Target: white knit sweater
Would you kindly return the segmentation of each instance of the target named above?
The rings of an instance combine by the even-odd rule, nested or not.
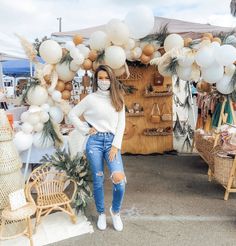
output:
[[[115,135],[113,140],[112,145],[121,150],[122,140],[125,128],[125,105],[120,112],[117,112],[111,103],[110,91],[103,91],[98,88],[97,91],[88,95],[75,106],[70,112],[68,116],[73,125],[84,135],[88,134],[90,128],[87,122],[93,126],[98,132],[110,132]],[[85,123],[78,118],[83,115],[86,121]]]

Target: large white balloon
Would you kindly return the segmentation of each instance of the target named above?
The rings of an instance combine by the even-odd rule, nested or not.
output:
[[[74,59],[75,59],[79,58],[80,54],[80,52],[78,48],[75,47],[71,49],[70,52],[70,56]]]
[[[58,107],[54,106],[50,108],[49,113],[49,114],[53,121],[55,121],[57,123],[61,123],[63,119],[64,116],[62,110]]]
[[[184,41],[182,37],[180,35],[176,34],[171,34],[167,36],[164,42],[164,48],[166,52],[167,52],[174,48],[183,48],[184,46]]]
[[[62,98],[62,95],[60,91],[54,90],[56,91],[53,91],[52,95],[52,99],[57,102],[61,102]]]
[[[107,48],[106,47],[105,54],[105,63],[110,66],[110,67],[114,69],[118,69],[125,64],[126,56],[125,52],[124,51],[121,47],[117,46],[111,46]]]
[[[232,76],[230,76],[224,75],[223,78],[216,83],[216,87],[219,92],[223,94],[229,94],[233,92],[234,90],[233,82],[232,84],[231,81]]]
[[[39,113],[35,112],[37,113],[31,113],[29,119],[28,117],[28,121],[26,121],[32,125],[36,125],[39,121],[40,123],[40,118]]]
[[[154,16],[152,10],[145,6],[139,6],[132,8],[132,10],[128,12],[125,18],[125,24],[127,25],[130,32],[130,37],[135,39],[139,39],[144,37],[148,35],[153,29],[154,25]]]
[[[14,137],[13,142],[15,145],[18,151],[21,152],[26,150],[30,148],[33,142],[33,136],[31,134],[27,134],[22,131],[20,131],[16,133]]]
[[[49,112],[50,108],[50,105],[48,103],[44,103],[46,104],[41,105],[41,109],[46,112]]]
[[[110,44],[110,42],[108,36],[105,32],[99,31],[97,31],[93,33],[92,34],[89,40],[89,44],[91,49],[94,50],[102,50],[109,46]]]
[[[38,123],[34,126],[34,131],[39,132],[41,132],[42,131],[44,126],[43,123],[40,122]]]
[[[35,105],[31,105],[28,110],[29,113],[34,113],[42,111],[42,108],[39,106]]]
[[[77,47],[80,53],[82,54],[83,58],[88,58],[90,51],[90,49],[83,44],[79,44],[78,46],[77,44]],[[80,57],[79,57],[80,59],[82,58]]]
[[[133,49],[135,46],[135,41],[133,39],[129,38],[127,42],[125,43],[124,48],[128,50]]]
[[[22,131],[27,134],[29,134],[33,131],[33,127],[30,123],[26,122],[24,122],[21,127]]]
[[[71,71],[69,67],[69,63],[63,62],[64,63],[60,63],[56,65],[56,71],[58,75],[58,78],[63,81],[68,82],[66,81],[71,81],[74,77],[75,76],[75,72]]]
[[[213,84],[222,79],[224,72],[224,67],[215,62],[210,66],[206,68],[202,68],[201,70],[202,72],[202,76],[203,80],[204,80],[209,83]]]
[[[48,98],[48,94],[47,90],[43,87],[39,85],[35,87],[33,87],[28,91],[27,96],[28,103],[31,105],[35,105],[39,106],[47,102]]]
[[[55,64],[59,62],[61,60],[62,56],[62,49],[61,47],[56,41],[52,40],[47,40],[43,42],[42,43],[39,48],[39,51],[40,55],[44,61],[50,64]]]
[[[80,65],[77,64],[76,60],[72,60],[70,63],[70,70],[74,72],[76,72],[80,69]]]
[[[190,67],[193,63],[195,59],[194,53],[192,52],[190,48],[185,48],[184,46],[183,51],[183,56],[181,56],[178,60],[178,64],[183,67]]]
[[[187,67],[178,66],[176,70],[177,72],[178,77],[182,80],[187,81],[191,79],[192,66],[191,68],[191,66]]]
[[[227,66],[235,62],[236,60],[236,48],[231,45],[222,45],[216,50],[215,54],[215,58],[216,60],[220,65]]]
[[[53,141],[50,136],[45,136],[41,133],[43,132],[39,132],[33,135],[33,145],[37,148],[48,148],[54,145]]]
[[[40,111],[40,120],[42,123],[46,123],[49,119],[49,115],[46,111],[42,111],[41,113]]]
[[[109,38],[113,44],[118,45],[122,45],[127,43],[128,42],[129,34],[129,30],[127,26],[121,21],[117,19],[112,19],[111,22],[110,20],[106,26],[106,33],[107,33]]]
[[[75,48],[75,45],[73,41],[67,41],[64,46],[68,51],[69,51]]]
[[[201,48],[197,51],[195,58],[197,64],[202,67],[206,68],[213,64],[214,60],[215,62],[214,49],[211,47],[205,46]]]
[[[229,76],[233,76],[234,73],[236,68],[234,64],[231,64],[225,67],[225,75]]]

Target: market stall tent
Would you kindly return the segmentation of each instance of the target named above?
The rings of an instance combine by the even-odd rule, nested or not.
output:
[[[152,33],[159,32],[160,28],[167,24],[168,24],[168,32],[171,33],[177,33],[184,37],[198,38],[200,37],[202,33],[209,32],[213,33],[226,32],[230,32],[234,29],[227,27],[223,27],[215,26],[208,24],[203,24],[190,22],[179,20],[160,17],[155,17],[155,22],[154,27]],[[98,26],[97,26],[81,29],[71,31],[63,32],[56,32],[51,34],[51,37],[56,40],[60,42],[61,41],[66,41],[70,39],[70,37],[75,36],[73,35],[79,34],[83,36],[85,40],[87,40],[93,32],[98,31],[98,30],[105,31],[106,25],[100,25]]]

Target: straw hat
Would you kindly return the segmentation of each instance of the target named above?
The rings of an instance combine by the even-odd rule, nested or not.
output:
[[[3,109],[0,109],[0,142],[3,141],[8,141],[12,140],[12,133],[13,135],[12,129],[8,120],[6,113]]]
[[[123,139],[126,140],[132,137],[133,137],[133,136],[135,132],[136,124],[135,124],[130,121],[126,121],[126,125]]]

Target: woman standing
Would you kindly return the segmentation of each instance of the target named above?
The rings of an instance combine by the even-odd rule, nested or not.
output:
[[[86,146],[86,155],[92,171],[93,179],[93,189],[96,208],[99,215],[98,218],[97,225],[100,230],[106,230],[106,219],[104,203],[104,158],[106,162],[111,175],[111,179],[113,183],[113,198],[112,205],[110,209],[110,213],[112,218],[114,228],[118,231],[123,231],[123,224],[120,215],[120,211],[125,191],[126,178],[124,172],[123,164],[120,150],[125,127],[125,110],[123,92],[110,67],[105,65],[100,65],[95,72],[94,77],[93,92],[85,97],[78,105],[73,108],[69,114],[69,118],[78,130],[82,133],[89,136]],[[78,118],[83,115],[83,116],[86,121],[85,123]]]

